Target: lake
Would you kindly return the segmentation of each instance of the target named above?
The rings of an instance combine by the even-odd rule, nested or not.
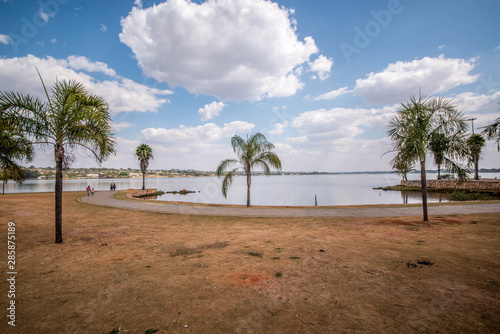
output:
[[[318,206],[339,205],[421,203],[420,192],[385,191],[372,188],[390,186],[399,184],[400,178],[397,174],[361,174],[259,176],[252,176],[251,199],[251,205],[291,206],[314,205],[316,195]],[[221,195],[221,179],[214,177],[151,178],[146,178],[146,187],[166,191],[176,191],[184,189],[197,192],[185,195],[173,194],[166,194],[157,198],[158,200],[181,201],[200,203],[235,204],[246,205],[246,179],[243,175],[234,178],[226,199]],[[88,179],[64,180],[64,191],[84,191],[88,184],[97,191],[102,190],[109,190],[110,183],[115,183],[118,190],[134,188],[138,189],[142,188],[142,178],[130,178],[126,179]],[[5,189],[5,193],[40,192],[53,192],[55,180],[28,180],[21,185],[9,180]],[[429,193],[429,202],[447,201],[444,194]],[[485,173],[480,177],[487,178],[500,178],[500,173]],[[419,179],[419,174],[410,174],[408,179]],[[436,179],[436,174],[428,173],[427,179]]]

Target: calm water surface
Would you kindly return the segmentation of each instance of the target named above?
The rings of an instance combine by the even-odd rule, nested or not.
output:
[[[308,205],[315,205],[315,195],[319,206],[330,205],[391,204],[404,203],[421,203],[419,192],[406,192],[377,190],[372,188],[389,186],[399,184],[400,177],[393,174],[344,174],[342,175],[318,175],[256,176],[252,177],[251,198],[251,205],[285,205],[289,206]],[[246,204],[246,177],[235,177],[226,200],[221,193],[221,184],[222,180],[215,177],[187,177],[185,178],[146,178],[146,184],[147,188],[156,188],[163,191],[171,191],[185,189],[197,192],[193,194],[182,195],[166,194],[157,198],[160,200],[182,201],[198,203]],[[129,179],[92,179],[64,180],[64,191],[84,191],[88,184],[96,190],[109,190],[110,183],[115,183],[118,190],[134,188],[139,190],[142,186],[142,178],[131,178]],[[21,185],[10,181],[6,186],[5,193],[40,192],[54,192],[54,180],[28,180]],[[446,201],[445,195],[429,193],[429,202]],[[481,178],[500,178],[500,173],[484,173]],[[419,174],[411,174],[409,179],[419,179]],[[428,179],[435,179],[436,175],[429,172]]]

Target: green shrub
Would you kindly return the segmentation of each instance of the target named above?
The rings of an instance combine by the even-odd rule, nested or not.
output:
[[[461,191],[453,191],[447,198],[451,201],[466,201],[487,200],[491,200],[492,196],[490,194],[486,193],[469,192]]]

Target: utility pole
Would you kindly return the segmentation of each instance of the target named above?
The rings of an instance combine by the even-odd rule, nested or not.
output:
[[[471,121],[472,127],[472,134],[474,134],[474,125],[473,124],[474,120],[478,119],[476,118],[469,118],[471,119],[467,119],[467,121]]]

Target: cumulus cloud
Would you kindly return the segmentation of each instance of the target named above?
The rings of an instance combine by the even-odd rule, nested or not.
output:
[[[498,110],[498,104],[500,97],[500,90],[490,95],[483,94],[481,95],[477,95],[472,92],[467,92],[459,94],[452,98],[454,104],[461,110],[465,112],[473,112],[481,110],[486,108],[490,110],[487,111],[493,111]]]
[[[314,98],[314,100],[330,100],[334,99],[339,96],[352,92],[353,91],[349,90],[347,86],[334,90],[333,90],[326,93],[320,95]]]
[[[425,94],[432,95],[438,93],[443,93],[457,86],[475,82],[479,76],[470,74],[476,65],[477,59],[475,58],[469,60],[454,58],[446,58],[442,55],[436,58],[427,57],[409,62],[400,61],[390,64],[382,72],[376,73],[371,73],[364,79],[357,79],[354,91],[367,102],[378,105],[386,105],[401,102],[407,100],[410,96],[418,94],[420,87]]]
[[[221,127],[213,123],[209,123],[195,127],[188,127],[181,125],[180,127],[172,129],[158,128],[148,128],[141,131],[141,135],[144,140],[154,143],[160,143],[164,145],[168,145],[177,144],[184,147],[211,144],[225,138],[229,138],[239,133],[248,133],[256,126],[253,124],[241,121],[233,121],[235,122],[226,123]]]
[[[380,109],[374,108],[370,109],[356,108],[335,108],[328,110],[322,109],[311,111],[307,111],[292,119],[291,125],[298,130],[300,136],[293,139],[294,143],[313,146],[319,143],[326,143],[328,148],[328,143],[332,141],[341,139],[343,140],[352,139],[363,133],[365,128],[380,129],[385,129],[388,122],[397,110],[397,106],[389,106]]]
[[[8,45],[11,41],[10,37],[8,35],[0,34],[0,43],[4,44]]]
[[[310,55],[319,52],[312,37],[305,37],[303,41],[298,40],[295,21],[291,16],[293,12],[270,1],[260,0],[209,0],[200,4],[185,0],[167,0],[166,2],[147,8],[134,7],[127,17],[121,20],[122,29],[120,40],[131,48],[140,66],[145,74],[173,87],[185,87],[190,93],[211,95],[223,100],[258,100],[266,97],[291,96],[305,85],[300,79],[301,65],[309,61]],[[324,76],[329,59],[317,62],[318,70]]]
[[[164,157],[164,166],[170,166],[170,168],[190,168],[206,170],[216,170],[218,162],[231,156],[232,152],[229,139],[236,134],[242,135],[251,132],[256,125],[241,121],[235,121],[230,123],[225,123],[222,127],[212,123],[208,123],[194,127],[179,126],[178,128],[167,129],[163,128],[148,128],[141,131],[141,140],[150,144],[155,152],[160,153],[154,157]]]
[[[316,72],[320,80],[324,80],[328,78],[330,72],[333,65],[333,60],[328,58],[323,55],[321,55],[313,62],[309,62],[310,70],[312,72]]]
[[[165,96],[173,93],[168,90],[153,89],[118,75],[103,62],[93,62],[84,57],[71,56],[65,59],[58,59],[50,57],[44,58],[29,55],[25,57],[0,58],[0,90],[8,90],[21,92],[37,96],[45,100],[45,95],[34,66],[36,66],[44,79],[46,86],[51,87],[56,80],[67,80],[74,79],[80,81],[90,93],[102,96],[110,106],[110,112],[115,115],[123,111],[142,112],[157,112],[160,107],[170,101]],[[90,74],[95,73],[108,76],[109,80],[98,80]]]
[[[203,121],[207,121],[219,115],[223,108],[227,106],[222,102],[215,102],[215,101],[210,104],[204,106],[204,108],[200,108],[198,112],[198,113],[201,117],[202,122]]]
[[[286,127],[287,128],[289,126],[289,122],[287,121],[286,121],[282,123],[278,123],[274,124],[274,129],[270,131],[269,132],[274,135],[279,135],[283,133]]]

